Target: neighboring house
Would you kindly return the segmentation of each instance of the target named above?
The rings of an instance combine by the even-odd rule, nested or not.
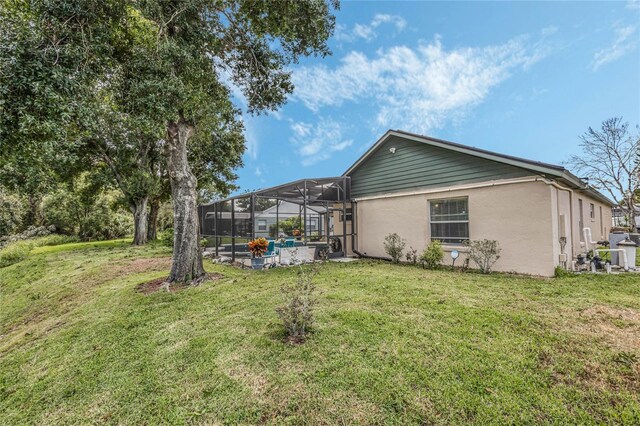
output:
[[[407,246],[422,251],[430,240],[442,240],[447,256],[445,263],[451,263],[449,255],[452,250],[465,251],[462,243],[469,240],[488,239],[497,240],[502,248],[501,257],[495,266],[496,270],[551,276],[558,265],[567,264],[582,250],[583,228],[590,227],[595,240],[605,239],[611,226],[611,201],[562,167],[518,158],[415,134],[390,130],[344,173],[351,178],[351,199],[356,205],[355,213],[357,233],[356,250],[365,255],[384,256],[383,240],[388,233],[397,233],[406,240]]]
[[[256,212],[255,217],[256,237],[270,237],[270,229],[275,225],[277,220],[282,221],[292,217],[302,217],[304,208],[302,205],[286,201],[279,201],[277,204],[262,211]],[[308,207],[306,220],[307,226],[307,231],[309,235],[313,235],[319,232],[321,233],[325,229],[322,218],[325,211],[323,207]],[[278,236],[284,234],[281,230]]]
[[[606,238],[611,227],[613,203],[563,167],[514,157],[406,132],[389,130],[340,177],[302,180],[254,192],[251,196],[280,197],[284,200],[298,199],[292,206],[279,205],[284,210],[293,209],[292,214],[300,214],[299,204],[325,206],[326,210],[314,212],[307,210],[307,231],[314,227],[309,220],[316,215],[319,224],[329,224],[319,235],[331,241],[340,240],[347,253],[386,258],[383,243],[386,235],[397,232],[406,242],[406,249],[413,248],[420,252],[433,240],[440,240],[445,247],[445,264],[451,264],[450,253],[455,249],[462,254],[456,265],[462,265],[466,252],[465,241],[485,239],[498,240],[502,252],[494,270],[549,276],[553,275],[555,266],[571,267],[571,261],[585,249],[583,228],[590,228],[593,240],[601,240]],[[274,213],[268,209],[263,212],[254,212],[255,236],[262,235]],[[222,207],[245,194],[232,199],[222,200],[200,207],[205,220],[212,210],[221,211]],[[202,228],[204,236],[213,226],[206,219]]]
[[[613,208],[612,216],[613,222],[613,226],[622,227],[629,227],[629,210],[618,206]],[[635,218],[636,228],[640,233],[640,207],[635,207]]]

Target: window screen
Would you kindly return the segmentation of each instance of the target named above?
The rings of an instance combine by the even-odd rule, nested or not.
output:
[[[263,219],[258,219],[257,223],[258,225],[258,231],[266,231],[267,229],[267,220]]]
[[[464,242],[469,239],[468,198],[456,198],[454,199],[448,199],[430,200],[429,204],[430,208],[430,220],[431,240],[439,240],[445,243],[455,244]]]

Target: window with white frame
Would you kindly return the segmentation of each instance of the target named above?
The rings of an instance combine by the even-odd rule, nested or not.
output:
[[[257,222],[257,227],[258,231],[266,231],[267,229],[267,220],[265,219],[258,219]]]
[[[468,197],[462,198],[438,199],[429,201],[430,218],[430,234],[431,240],[438,240],[446,244],[459,244],[469,240],[469,228]]]
[[[596,216],[595,215],[595,207],[594,203],[590,203],[590,217],[592,221],[595,221]]]

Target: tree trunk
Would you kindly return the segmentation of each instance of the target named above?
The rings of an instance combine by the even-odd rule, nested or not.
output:
[[[39,211],[38,211],[41,198],[43,198],[39,195],[29,194],[28,197],[29,210],[26,216],[26,223],[30,226],[38,226],[42,224],[42,222],[40,219]]]
[[[631,197],[628,197],[626,201],[628,212],[629,210],[629,225],[632,231],[633,232],[637,232],[637,227],[635,209],[636,205]]]
[[[134,217],[134,238],[133,245],[142,245],[146,244],[147,240],[147,235],[148,217],[147,210],[148,196],[140,199],[135,200],[132,205],[132,210]]]
[[[199,244],[199,222],[197,206],[197,181],[188,163],[187,152],[187,144],[194,131],[193,126],[188,123],[182,117],[176,122],[172,121],[167,124],[167,166],[171,186],[174,217],[174,234],[173,259],[169,282],[199,282],[205,275],[202,260],[202,255]]]
[[[153,241],[157,239],[157,225],[158,213],[160,205],[158,201],[153,201],[150,205],[150,209],[149,213],[147,235],[147,241]]]

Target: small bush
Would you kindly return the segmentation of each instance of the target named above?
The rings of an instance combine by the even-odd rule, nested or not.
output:
[[[172,228],[168,228],[165,230],[160,232],[159,237],[159,239],[158,239],[163,246],[172,247],[173,247],[174,237],[174,229]]]
[[[91,191],[84,178],[80,178],[74,185],[74,190],[61,187],[45,196],[42,202],[45,223],[54,225],[60,233],[71,235],[78,235],[82,241],[105,240],[120,238],[133,233],[133,218],[130,212],[123,209],[118,203],[119,195],[116,191],[96,192]]]
[[[26,240],[22,241],[16,241],[9,244],[0,250],[0,268],[3,268],[19,262],[23,260],[27,257],[34,246],[34,243],[31,241]]]
[[[25,199],[15,194],[9,193],[0,186],[0,236],[15,234],[17,232],[23,227],[23,222],[28,213],[28,206]]]
[[[317,301],[316,288],[313,281],[315,277],[319,272],[321,263],[317,262],[309,266],[300,265],[296,281],[294,284],[285,284],[281,287],[282,301],[282,305],[276,308],[276,312],[283,324],[288,340],[294,343],[302,343],[306,338],[314,322],[314,312]]]
[[[444,251],[441,242],[437,240],[434,240],[426,247],[421,256],[420,259],[424,267],[428,269],[434,269],[438,268],[444,257]]]
[[[49,227],[42,226],[34,227],[36,226],[31,226],[21,233],[0,237],[0,247],[6,246],[14,242],[27,240],[47,236],[56,230],[55,226],[47,226]]]
[[[417,250],[412,247],[410,247],[406,255],[406,258],[407,262],[413,265],[417,264],[419,260],[419,256],[417,254]]]
[[[0,246],[0,268],[2,268],[17,263],[25,259],[33,248],[44,246],[52,246],[74,242],[78,242],[79,238],[75,236],[70,236],[54,234],[25,238],[25,235],[40,235],[49,231],[44,227],[37,228],[32,228],[24,233],[11,236],[11,241],[5,241],[4,246]]]
[[[80,242],[80,238],[77,236],[70,235],[50,234],[50,235],[40,238],[36,243],[37,246],[54,246],[71,243]]]
[[[404,249],[406,244],[404,240],[396,233],[392,233],[385,237],[384,246],[385,251],[391,258],[394,263],[399,263]]]
[[[556,266],[554,270],[554,277],[557,278],[561,278],[573,276],[573,274],[569,271],[559,266]]]
[[[484,239],[470,242],[468,243],[470,248],[468,257],[477,265],[481,272],[487,274],[491,272],[492,267],[499,258],[501,250],[499,247],[499,243],[495,240]]]

